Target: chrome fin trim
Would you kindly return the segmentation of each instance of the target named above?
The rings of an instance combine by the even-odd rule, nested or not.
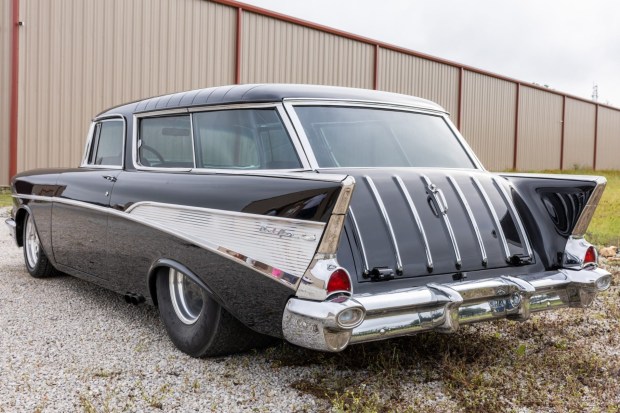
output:
[[[604,191],[607,181],[604,177],[597,177],[595,181],[596,182],[596,186],[588,200],[584,209],[579,217],[571,235],[574,237],[579,238],[584,236]]]
[[[349,214],[351,218],[352,227],[353,231],[353,235],[359,244],[363,261],[364,269],[363,271],[366,276],[370,273],[370,269],[367,256],[365,247],[361,233],[352,207],[349,207]]]
[[[394,175],[393,178],[398,186],[408,205],[410,211],[413,217],[420,235],[423,241],[426,256],[427,264],[427,269],[430,273],[433,269],[433,261],[428,240],[426,234],[425,230],[418,212],[416,207],[411,196],[404,183],[401,177],[397,175]]]
[[[475,233],[479,245],[482,261],[482,263],[485,267],[488,263],[488,259],[483,240],[481,235],[480,230],[472,210],[465,196],[460,187],[456,181],[452,176],[447,176],[447,178],[454,188],[456,193],[459,198],[465,209],[471,225]]]
[[[472,181],[480,193],[483,198],[488,211],[491,215],[499,237],[501,245],[505,253],[505,257],[508,262],[511,257],[510,251],[507,242],[501,223],[487,193],[480,182],[475,176],[471,175],[470,177]]]
[[[521,219],[512,200],[512,198],[507,192],[503,185],[497,180],[497,177],[491,177],[494,184],[498,189],[502,197],[508,206],[511,214],[516,225],[520,236],[522,240],[524,245],[524,249],[529,259],[533,259],[533,252],[528,237]]]
[[[394,251],[397,266],[396,271],[398,275],[402,275],[403,271],[403,267],[399,248],[393,228],[388,214],[382,199],[371,177],[365,174],[364,179],[367,183],[370,189],[370,191],[375,201],[379,208],[385,224],[387,228]]]

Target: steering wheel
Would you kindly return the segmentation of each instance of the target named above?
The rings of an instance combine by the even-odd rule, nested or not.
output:
[[[142,151],[145,150],[151,153],[157,157],[159,162],[162,164],[166,162],[165,161],[163,157],[157,150],[152,147],[148,145],[142,144],[140,147],[140,162],[146,166],[150,166],[150,162],[145,158],[142,155]]]

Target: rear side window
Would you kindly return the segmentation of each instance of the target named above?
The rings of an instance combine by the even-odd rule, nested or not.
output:
[[[194,168],[194,163],[193,146],[191,132],[191,124],[189,115],[183,115],[181,116],[174,116],[150,118],[145,118],[140,121],[140,139],[138,143],[139,161],[141,165],[150,167],[169,168]]]
[[[124,123],[120,120],[106,120],[96,122],[91,143],[89,156],[87,161],[88,165],[107,166],[122,166],[123,162]]]
[[[197,167],[202,168],[225,169],[292,169],[301,168],[301,164],[290,138],[275,108],[260,109],[241,109],[214,111],[195,113],[193,120],[197,160]]]
[[[138,161],[143,166],[159,168],[191,168],[252,170],[263,169],[295,169],[303,167],[295,148],[275,107],[265,108],[213,110],[188,114],[147,118],[141,119],[139,124]]]

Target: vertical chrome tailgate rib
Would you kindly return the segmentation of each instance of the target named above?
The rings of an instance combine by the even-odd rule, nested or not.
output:
[[[355,215],[352,208],[349,206],[349,215],[350,215],[353,228],[353,234],[359,243],[363,260],[364,270],[364,275],[369,275],[370,269],[364,244]]]
[[[474,175],[469,176],[477,188],[483,198],[488,210],[491,215],[499,236],[501,244],[504,250],[506,260],[509,261],[511,256],[510,252],[504,232],[499,219],[495,210],[487,193],[480,182]]]
[[[403,271],[403,267],[399,249],[393,228],[388,214],[384,204],[380,195],[373,181],[369,176],[365,175],[364,177],[379,208],[383,217],[384,222],[388,230],[392,244],[394,249],[397,266],[397,273],[401,275]]]
[[[424,228],[416,207],[401,177],[397,175],[394,175],[393,178],[398,186],[407,203],[412,214],[419,232],[422,238],[426,255],[427,263],[427,269],[430,273],[433,268],[433,262],[431,253],[429,245]]]
[[[485,267],[488,263],[488,259],[487,255],[482,238],[479,227],[469,204],[465,196],[460,187],[456,181],[452,176],[447,176],[447,178],[452,185],[455,190],[457,195],[462,203],[466,211],[468,217],[476,236],[479,246],[481,254],[482,259],[482,263]]]
[[[427,187],[427,192],[431,192],[429,195],[433,197],[435,202],[439,208],[439,212],[448,232],[454,251],[456,268],[460,269],[462,265],[462,262],[459,248],[451,223],[447,213],[448,208],[443,194],[430,180],[426,175],[420,175]],[[439,206],[443,204],[443,208]],[[438,196],[441,200],[439,202]]]
[[[524,245],[524,249],[527,255],[531,259],[533,259],[533,255],[529,240],[526,233],[522,222],[516,210],[516,208],[511,198],[507,192],[503,185],[498,182],[496,177],[492,177],[492,181],[497,188],[507,204],[511,213],[516,224],[519,232]]]

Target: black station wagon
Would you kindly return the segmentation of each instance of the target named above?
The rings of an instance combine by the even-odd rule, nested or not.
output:
[[[188,91],[118,106],[98,115],[92,122],[82,164],[76,169],[35,170],[19,174],[12,181],[14,205],[8,224],[19,246],[23,246],[26,268],[33,277],[46,277],[60,270],[126,295],[128,302],[157,304],[170,338],[179,349],[193,356],[226,354],[262,345],[271,335],[310,349],[336,352],[352,344],[429,331],[455,332],[461,324],[505,318],[525,321],[536,311],[588,306],[612,282],[609,273],[597,267],[597,252],[583,237],[606,183],[604,177],[491,173],[485,170],[440,106],[426,100],[402,95],[355,89],[300,85],[240,85]]]

